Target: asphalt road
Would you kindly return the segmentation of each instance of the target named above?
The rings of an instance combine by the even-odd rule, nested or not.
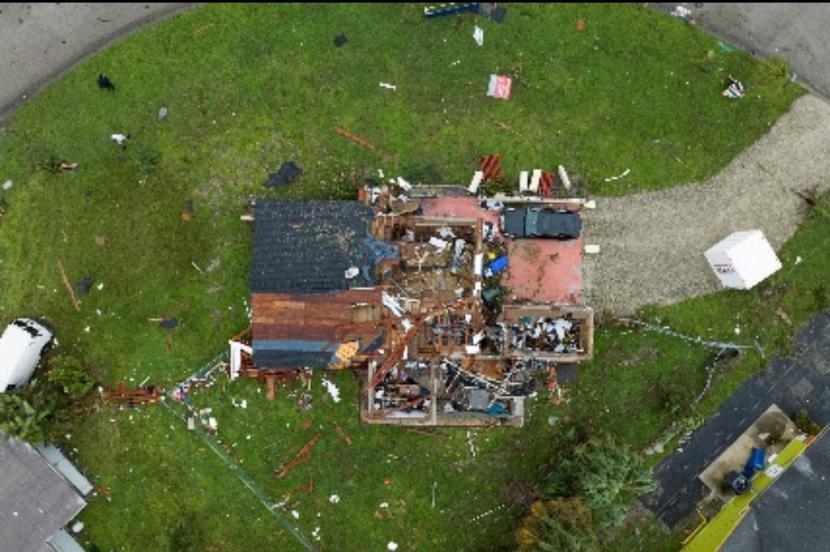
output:
[[[104,3],[100,4],[82,3],[44,3],[40,4],[0,3],[0,121],[6,118],[14,108],[82,60],[136,30],[193,5],[192,3]]]
[[[672,527],[694,512],[697,503],[708,495],[709,491],[698,477],[725,450],[771,405],[776,403],[790,418],[805,408],[812,418],[822,425],[830,424],[830,310],[817,315],[799,332],[789,358],[771,360],[767,368],[747,381],[681,446],[655,469],[655,478],[659,484],[658,490],[640,499],[667,525]]]
[[[830,23],[830,4],[826,3],[653,3],[651,7],[670,14],[679,5],[691,10],[690,19],[694,19],[699,27],[758,56],[767,57],[779,57],[787,60],[796,76],[796,80],[826,98],[830,98],[830,34],[827,30]]]

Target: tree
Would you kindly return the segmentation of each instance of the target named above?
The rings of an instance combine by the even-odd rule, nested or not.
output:
[[[36,443],[43,441],[45,437],[44,421],[49,415],[49,411],[39,411],[17,393],[1,393],[0,398],[0,431],[10,437],[14,437],[27,442]]]
[[[579,498],[561,498],[544,502],[538,501],[531,506],[530,511],[519,530],[517,538],[520,552],[540,551],[545,552],[589,552],[597,549],[597,540],[591,526],[591,513]]]
[[[610,438],[594,438],[576,446],[556,467],[545,490],[546,498],[571,497],[578,497],[592,513],[595,523],[602,527],[617,525],[622,522],[625,516],[627,502],[631,497],[653,490],[655,485],[651,472],[642,462],[639,457]]]
[[[95,380],[89,373],[80,360],[75,357],[66,355],[60,355],[53,358],[50,362],[50,369],[46,376],[48,381],[52,384],[58,387],[73,401],[80,399],[90,392],[93,388],[95,384]]]

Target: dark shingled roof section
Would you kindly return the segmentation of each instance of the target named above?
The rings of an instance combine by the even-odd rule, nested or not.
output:
[[[378,284],[372,270],[378,259],[397,256],[396,248],[369,236],[369,228],[374,215],[370,207],[355,201],[337,201],[257,200],[254,241],[250,275],[251,293],[318,293],[349,289],[355,287],[369,287]],[[344,272],[351,267],[358,267],[361,273],[348,281]]]
[[[254,349],[253,360],[256,367],[274,367],[290,369],[293,368],[303,368],[322,369],[327,368],[333,356],[333,352],[317,351],[275,350],[262,350]]]
[[[827,544],[830,540],[830,502],[827,498],[830,493],[830,439],[825,434],[800,456],[761,496],[751,503],[749,514],[745,517],[723,546],[720,552],[793,552],[827,550]]]

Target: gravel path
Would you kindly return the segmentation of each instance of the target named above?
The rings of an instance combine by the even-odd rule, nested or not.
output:
[[[759,228],[777,250],[793,235],[801,219],[803,203],[791,190],[818,186],[820,192],[827,189],[830,172],[830,105],[810,94],[799,99],[768,133],[734,159],[728,167],[710,180],[661,191],[598,200],[597,210],[585,214],[584,243],[601,245],[600,255],[585,255],[584,283],[587,300],[599,311],[607,310],[617,314],[630,314],[646,304],[667,304],[722,289],[704,258],[703,252],[731,232]]]

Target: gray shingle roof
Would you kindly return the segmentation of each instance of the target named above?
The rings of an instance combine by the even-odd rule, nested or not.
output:
[[[258,200],[255,215],[255,228],[250,277],[251,293],[320,293],[375,285],[377,281],[372,270],[378,259],[397,255],[394,247],[370,237],[369,230],[374,214],[369,207],[355,201],[332,201]],[[344,273],[351,267],[360,268],[359,276],[347,280]]]
[[[39,552],[49,548],[45,540],[68,523],[83,509],[86,503],[66,480],[59,474],[29,445],[17,440],[8,439],[0,433],[0,550],[19,552]]]

